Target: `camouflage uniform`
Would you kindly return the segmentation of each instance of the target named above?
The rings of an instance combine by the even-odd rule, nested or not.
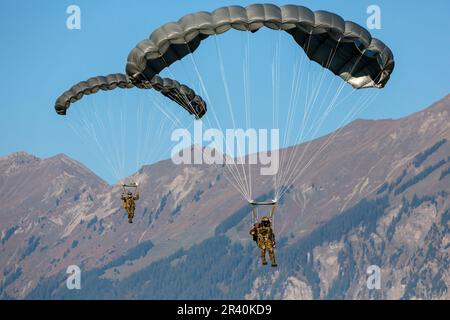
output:
[[[266,257],[266,249],[269,253],[269,256],[273,266],[277,266],[275,259],[274,249],[275,245],[275,235],[271,227],[270,219],[267,217],[263,217],[260,223],[256,223],[250,231],[250,233],[253,237],[253,239],[257,244],[261,252],[262,264],[265,265],[267,264]]]
[[[131,192],[126,195],[124,194],[123,193],[121,199],[123,208],[127,210],[129,223],[132,223],[132,219],[134,218],[135,206],[135,201],[139,199],[139,193],[138,193],[135,195],[134,196]]]

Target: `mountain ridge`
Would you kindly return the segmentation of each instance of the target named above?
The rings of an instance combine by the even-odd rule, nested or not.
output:
[[[82,297],[54,287],[62,278],[68,264],[79,264],[91,276],[120,293],[114,298],[129,297],[157,298],[144,283],[137,285],[136,292],[127,291],[126,286],[140,277],[153,279],[162,267],[180,283],[191,283],[187,275],[193,275],[188,264],[201,268],[200,261],[213,251],[230,256],[230,261],[215,255],[223,270],[231,260],[238,264],[235,283],[226,285],[225,279],[205,270],[204,282],[213,297],[244,298],[376,298],[380,299],[434,297],[448,297],[449,275],[445,268],[448,262],[448,213],[449,203],[447,199],[450,146],[447,142],[450,138],[450,94],[426,109],[396,120],[357,120],[342,128],[333,143],[297,182],[290,187],[275,216],[275,229],[279,237],[280,273],[260,270],[257,253],[247,233],[251,224],[248,207],[237,192],[227,184],[224,173],[212,166],[174,166],[169,159],[144,167],[130,177],[140,183],[144,195],[137,205],[136,223],[130,228],[119,205],[120,186],[111,186],[78,166],[84,166],[61,155],[37,161],[24,155],[34,165],[12,174],[0,169],[0,189],[17,182],[9,192],[0,196],[1,246],[0,264],[3,276],[0,293],[2,297],[35,298]],[[359,284],[365,275],[365,265],[372,260],[383,262],[384,273],[395,275],[383,282],[385,292],[371,292]],[[429,264],[419,257],[430,247],[435,248],[429,261],[439,258],[443,266]],[[256,179],[255,195],[271,194],[271,187]],[[169,284],[165,297],[184,297],[176,294],[176,280],[167,280]],[[204,297],[205,292],[193,283],[188,291],[196,297]],[[440,280],[426,282],[419,274],[424,270]],[[304,144],[281,150],[286,154],[303,151]],[[324,140],[326,136],[310,142],[314,151]],[[186,277],[176,275],[181,267],[186,268]],[[1,157],[0,168],[7,162]],[[374,216],[363,213],[366,209]],[[119,278],[123,285],[115,284]],[[48,185],[38,182],[49,181]]]

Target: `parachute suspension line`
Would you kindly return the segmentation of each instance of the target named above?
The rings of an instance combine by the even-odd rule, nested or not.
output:
[[[183,127],[183,125],[178,117],[173,114],[169,109],[165,108],[164,109],[162,105],[163,103],[159,101],[158,100],[162,97],[157,97],[154,91],[152,91],[150,95],[151,98],[154,104],[160,111],[172,124],[171,130],[172,129],[182,127]],[[193,122],[190,122],[188,128],[185,128],[189,130],[193,124]],[[165,151],[167,152],[171,147],[170,145],[169,148]]]
[[[162,144],[158,143],[157,143],[155,148],[147,148],[147,149],[144,155],[144,160],[140,163],[148,163],[150,159],[154,158],[154,155],[161,154],[161,148]],[[157,131],[153,133],[155,137],[161,137],[163,132],[163,126],[164,128],[166,122],[164,121],[160,121]],[[148,135],[146,135],[146,140],[145,145],[149,146],[150,144],[148,139]],[[147,130],[147,134],[148,134],[150,130]]]
[[[188,48],[190,60],[195,72],[197,79],[200,84],[201,91],[206,95],[206,98],[208,105],[211,105],[211,100],[210,98],[204,82],[197,65],[193,54],[188,43],[185,43],[187,50]],[[210,111],[212,111],[213,116],[217,124],[219,125],[219,122],[215,111],[214,108],[210,108]],[[207,119],[210,127],[212,127],[208,118]]]
[[[127,132],[129,132],[128,128],[127,127],[128,122],[127,121],[128,112],[127,108],[130,107],[126,104],[127,105],[122,104],[124,103],[123,99],[123,95],[120,95],[120,99],[122,103],[121,110],[121,127],[122,131],[121,135],[122,143],[121,164],[121,173],[124,177],[125,175],[125,154],[127,153],[126,149],[127,137]]]
[[[143,164],[148,163],[147,159],[150,160],[147,156],[149,152],[151,141],[149,141],[149,133],[151,125],[150,126],[151,121],[150,112],[145,117],[143,103],[141,97],[139,96],[137,117],[136,118],[136,126],[137,130],[136,135],[137,146],[138,144],[136,159],[136,168],[140,168]],[[161,120],[159,123],[159,128],[161,128],[163,122]],[[146,126],[142,125],[144,120],[147,125]],[[159,136],[159,130],[158,133],[154,136]]]
[[[252,205],[252,221],[253,219],[252,223],[253,225],[257,223],[258,221],[258,210],[256,206],[254,205]]]
[[[161,103],[156,102],[156,98],[155,98],[153,90],[150,90],[149,95],[155,105],[157,105],[159,110],[165,115],[169,118],[173,116],[172,122],[174,118],[182,128],[182,126],[180,119],[177,116],[170,112],[168,108],[163,108]],[[189,100],[186,96],[185,94],[180,94],[183,96],[181,97],[188,105],[189,103],[191,111],[195,114],[196,118],[198,115]],[[161,56],[161,57],[166,65],[167,70],[168,70],[172,77],[174,77],[169,65],[168,65],[163,56]],[[145,74],[143,74],[144,78],[150,83],[151,82]],[[167,109],[167,112],[164,112],[163,109]]]
[[[317,117],[321,114],[323,119],[319,123],[319,130],[321,127],[323,122],[327,116],[328,114],[327,112],[323,113],[321,111],[330,90],[336,78],[337,77],[333,77],[332,81],[328,87],[328,88],[325,95],[323,95],[322,103],[320,104],[319,111],[314,121],[313,120],[314,125],[317,121]],[[332,62],[337,51],[338,47],[340,43],[340,39],[337,43],[335,48],[331,52],[327,62],[324,69],[321,71],[325,71],[323,73],[323,77],[322,81],[325,77],[325,73],[330,66]],[[345,81],[340,84],[342,85],[339,89],[339,94],[335,96],[335,100],[337,100],[340,95],[340,90],[341,92],[345,85]],[[307,135],[311,132],[312,128],[310,128],[310,129],[307,133]]]
[[[172,128],[183,127],[180,119],[167,108],[164,108],[162,103],[157,99],[153,90],[149,90],[149,96],[152,101],[154,106],[171,122],[173,126]],[[181,98],[179,94],[178,97],[182,99],[185,103],[191,106],[190,109],[198,118],[198,115],[195,110],[192,106],[189,100],[186,95],[181,93]],[[152,156],[154,148],[148,148],[148,151],[144,153],[145,157],[144,161]],[[174,77],[171,69],[163,57],[162,57],[166,65],[166,67],[170,74]],[[151,136],[150,130],[150,126],[147,126],[146,137]],[[164,125],[162,120],[160,121],[159,132],[161,133]],[[148,118],[148,123],[150,123],[151,114],[149,111]],[[145,79],[150,82],[150,80],[144,75]],[[169,149],[173,146],[169,146],[169,147],[165,152],[169,151]],[[191,121],[188,129],[190,129],[192,123]],[[161,150],[160,146],[157,150]],[[149,145],[151,143],[145,143]]]
[[[191,107],[189,108],[193,114],[194,114],[196,119],[200,119],[197,112],[186,95],[181,92],[177,96],[179,99],[181,93],[181,98],[183,101]],[[164,59],[164,56],[161,56],[166,66],[166,68],[169,72],[172,78],[176,79],[176,78],[170,67],[170,64],[167,63],[166,59]],[[180,59],[181,65],[183,68],[185,72],[189,77],[191,79],[191,83],[195,83],[192,78],[191,73],[186,71],[186,67],[184,64],[184,59]],[[189,51],[192,56],[192,54],[191,49],[187,43],[185,43],[185,44]],[[196,91],[198,91],[197,88]]]
[[[125,149],[124,144],[124,134],[125,136],[123,109],[121,105],[119,105],[119,113],[120,118],[119,131],[119,136],[117,139],[115,134],[117,130],[111,127],[114,122],[112,116],[111,108],[108,108],[107,112],[109,120],[109,126],[113,134],[113,142],[116,142],[119,147],[114,149],[116,152],[116,156],[119,175],[120,173],[120,178],[123,178],[122,161],[121,153],[122,155]],[[111,106],[111,97],[109,94],[107,97],[108,101],[108,105]],[[95,119],[99,119],[97,111]],[[96,111],[99,109],[96,107]]]
[[[271,211],[269,215],[270,220],[272,225],[272,227],[275,231],[275,221],[274,216],[276,208],[273,204],[271,210]]]
[[[190,106],[189,110],[194,114],[196,118],[198,118],[198,114],[194,107],[192,105],[187,96],[181,92],[179,93],[181,94],[177,94],[177,98],[184,101],[184,102]],[[161,58],[166,66],[167,71],[168,71],[172,78],[176,79],[176,78],[170,67],[163,55]],[[171,113],[172,116],[176,117],[181,128],[183,126],[181,123],[180,119]],[[154,98],[156,99],[157,98],[153,95]],[[160,103],[159,105],[161,106],[162,104]]]
[[[289,107],[288,118],[289,122],[287,126],[288,128],[285,133],[285,144],[288,142],[287,137],[290,137],[290,133],[293,127],[295,117],[297,108],[294,107],[298,105],[299,96],[300,97],[299,93],[301,88],[302,80],[300,73],[303,69],[303,64],[305,60],[305,55],[302,55],[302,57],[296,73],[293,73],[293,80],[291,88],[291,95],[289,103]],[[296,63],[298,66],[298,59]],[[280,162],[283,163],[283,161]]]
[[[244,32],[245,38],[246,36],[245,47],[244,56],[243,73],[244,95],[245,112],[246,118],[246,127],[250,127],[251,101],[250,73],[251,71],[250,66],[251,68],[250,61],[250,39],[249,32]]]
[[[139,168],[141,164],[141,156],[142,158],[141,152],[145,152],[146,148],[145,144],[143,142],[147,140],[147,136],[143,137],[142,136],[141,132],[144,130],[142,130],[142,126],[143,110],[142,105],[139,100],[138,102],[136,116],[136,139],[137,143],[136,154],[136,168]],[[141,150],[140,146],[142,146],[145,150]],[[145,130],[145,133],[147,133],[147,130]]]
[[[339,96],[345,85],[345,82],[341,82],[339,87],[338,88],[334,97],[331,101],[326,109],[326,112],[322,115],[323,121],[325,117],[326,117],[333,107],[337,105],[337,100]],[[313,137],[315,137],[318,131],[319,130],[320,130],[321,125],[317,127],[313,135]],[[311,126],[311,127],[307,134],[309,134],[309,132],[311,132],[313,126]],[[327,68],[331,62],[331,60],[330,59],[330,63],[327,64]],[[323,101],[326,101],[326,95]],[[312,141],[311,138],[308,144]],[[333,82],[335,79],[336,78],[333,78]],[[327,93],[329,91],[328,89]],[[358,63],[357,61],[356,64]]]
[[[92,122],[88,123],[86,119],[90,119],[94,120],[96,118],[92,116],[89,117],[86,115],[84,110],[80,108],[79,111],[82,116],[81,115],[80,121],[82,124],[81,128],[82,127],[87,132],[87,136],[91,139],[96,143],[97,148],[110,165],[110,169],[116,179],[119,175],[119,174],[114,163],[111,158],[109,152],[106,151],[100,143],[97,137],[97,135],[94,129],[93,124]],[[94,106],[89,106],[89,110],[94,110],[95,113],[95,105],[92,101],[90,104]]]
[[[136,121],[136,129],[137,127],[136,134],[136,140],[137,144],[136,153],[136,158],[135,168],[139,168],[139,166],[141,158],[141,149],[139,146],[143,146],[143,147],[144,149],[143,142],[139,133],[141,132],[141,120],[143,116],[142,114],[143,112],[141,104],[139,100],[137,104]]]
[[[114,177],[117,179],[119,175],[115,168],[115,167],[111,160],[109,156],[103,149],[99,144],[98,141],[95,141],[95,134],[91,132],[91,129],[89,125],[84,123],[85,124],[80,123],[76,123],[78,122],[72,118],[73,119],[67,120],[66,120],[69,126],[76,135],[82,140],[94,140],[96,143],[96,147],[98,152],[101,153],[109,166],[109,168]],[[79,128],[78,130],[76,127],[77,125]],[[72,123],[74,121],[75,125]]]
[[[272,102],[273,106],[272,108],[273,112],[272,127],[278,129],[279,129],[279,116],[280,94],[280,48],[281,32],[277,32],[278,40],[277,38],[276,45],[274,51],[272,66]],[[278,174],[274,174],[273,179],[273,183],[274,191],[275,195],[276,193],[278,182]],[[271,145],[271,152],[274,152],[273,148]],[[276,151],[279,152],[279,150]]]
[[[317,133],[321,129],[323,122],[330,111],[329,111],[333,106],[333,102],[331,102],[324,113],[324,116],[321,117],[321,120],[319,124],[316,124],[317,118],[314,123],[312,123],[311,127],[307,134],[314,128],[313,134],[311,135],[310,139],[307,144],[301,155],[299,160],[295,165],[293,171],[293,172],[297,171],[297,170],[301,164],[312,142],[314,137],[316,137]],[[341,92],[344,85],[345,84],[341,84],[335,95],[335,97],[339,96],[340,92]]]
[[[298,58],[300,55],[296,55],[296,58],[292,74],[291,89],[289,101],[288,111],[285,125],[285,129],[283,141],[283,145],[287,145],[288,141],[288,137],[290,137],[296,113],[297,108],[293,108],[298,104],[298,98],[302,80],[300,73],[303,69],[303,64],[305,60],[305,55],[301,55],[300,63]],[[284,155],[282,151],[279,152],[280,159],[279,174],[280,178],[279,181],[281,182],[285,181],[286,176],[288,173],[284,165],[285,161],[283,160]],[[280,187],[278,184],[275,189],[275,197],[278,198],[279,194]]]
[[[312,81],[307,80],[308,88],[311,81],[314,89],[306,91],[310,94],[306,96],[305,109],[302,124],[302,128],[297,136],[296,141],[303,141],[304,134],[307,129],[307,123],[309,123],[309,119],[314,106],[317,100],[317,98],[322,88],[326,73],[326,69],[323,69],[317,79],[313,79]],[[290,155],[291,155],[285,171],[286,175],[292,176],[291,171],[292,166],[294,161],[297,157],[297,149],[294,148]],[[285,186],[281,188],[288,188],[289,184],[285,182]],[[311,123],[311,127],[315,125],[315,123]],[[309,69],[308,71],[308,79],[309,77]],[[301,160],[297,162],[297,164],[301,162]],[[286,180],[290,179],[288,177]],[[310,141],[311,143],[312,137]],[[278,192],[281,194],[282,192]]]
[[[222,82],[226,97],[228,109],[230,114],[234,130],[236,130],[236,125],[233,111],[232,107],[232,103],[231,96],[229,91],[228,82],[226,77],[224,64],[221,51],[221,48],[217,37],[214,37],[215,47],[216,45],[216,50],[219,61],[219,67],[221,75]],[[245,188],[246,193],[248,194],[249,198],[251,197],[250,188],[251,181],[248,181],[246,171],[243,162],[239,160],[240,156],[236,156],[236,162],[241,164],[243,180],[242,183]],[[239,150],[240,146],[238,145],[238,153],[240,154],[242,150]],[[243,157],[245,162],[245,149]],[[237,171],[240,172],[239,168],[237,167]]]
[[[219,67],[221,75],[222,82],[226,97],[227,101],[227,105],[229,110],[234,130],[236,127],[234,115],[232,108],[232,103],[230,94],[227,80],[224,68],[224,65],[222,56],[217,37],[214,37],[215,47],[216,45],[216,50],[219,61]]]
[[[94,116],[87,116],[85,112],[84,108],[78,108],[80,115],[81,113],[80,122],[80,126],[86,133],[85,137],[93,140],[98,151],[102,154],[104,159],[106,159],[107,163],[109,164],[109,168],[115,179],[119,179],[120,175],[116,166],[112,160],[110,152],[107,151],[100,142],[97,136],[97,134],[94,128],[93,122],[87,123],[87,119],[95,120],[98,124],[98,118]],[[95,103],[90,102],[89,110],[95,110]],[[99,125],[105,132],[104,126]]]
[[[143,164],[147,162],[147,158],[144,156],[148,153],[149,145],[148,136],[151,118],[149,116],[147,120],[147,125],[143,131],[143,126],[142,122],[144,118],[144,110],[142,101],[139,99],[138,103],[137,124],[137,136],[138,146],[142,146],[143,150],[139,147],[137,149],[136,164],[136,168],[140,168]],[[145,134],[142,138],[141,132],[144,131]],[[161,121],[159,127],[161,127],[162,121]]]
[[[294,165],[294,169],[292,169],[292,172],[296,172],[299,168],[311,144],[312,140],[309,140],[306,146],[301,154],[300,158],[296,164]],[[307,165],[296,175],[290,176],[291,180],[295,180],[295,177],[301,175],[302,172],[306,170],[306,169],[312,162],[313,159],[314,161],[315,156],[313,156]],[[313,136],[317,136],[316,135],[321,126],[321,124],[317,126]],[[289,188],[291,184],[292,183],[288,183],[285,187],[285,189]],[[315,153],[317,157],[320,153],[321,149],[320,149]],[[285,190],[284,190],[280,193],[284,194]],[[297,154],[297,151],[295,151],[295,154]]]
[[[285,130],[283,140],[283,145],[288,146],[288,139],[291,135],[293,125],[296,113],[296,108],[294,108],[298,102],[298,92],[300,91],[301,83],[300,70],[302,70],[302,66],[304,59],[304,55],[302,55],[302,59],[299,66],[298,58],[296,59],[294,67],[294,71],[292,75],[291,88],[290,96],[289,100],[288,113],[286,120]],[[280,176],[280,182],[285,181],[286,175],[286,171],[283,165],[285,161],[284,160],[284,152],[280,151],[280,164],[279,168]],[[278,200],[279,194],[280,186],[276,186],[276,192],[275,196]]]
[[[166,132],[165,128],[167,121],[159,121],[159,128],[157,132],[156,133],[156,137],[162,137],[163,132]],[[161,148],[162,144],[159,143],[157,144],[158,148],[156,149],[152,149],[155,150],[156,154],[164,154],[162,153],[161,152]],[[150,147],[150,151],[152,150]],[[148,131],[150,131],[149,129]]]
[[[249,32],[244,32],[243,35],[246,38],[246,42],[244,39],[244,58],[242,72],[243,70],[244,101],[245,111],[246,128],[250,128],[250,110],[251,106],[250,75],[250,43]],[[253,185],[252,180],[251,159],[252,155],[249,153],[248,160],[249,184],[249,191],[250,197],[251,199],[253,194],[252,185]]]
[[[104,150],[104,157],[111,159],[110,162],[114,169],[114,174],[117,181],[120,176],[120,172],[118,164],[118,152],[115,148],[113,153],[108,147],[111,143],[100,143],[100,140],[98,138],[97,133],[105,135],[109,128],[104,125],[102,118],[98,116],[97,110],[96,97],[94,97],[92,101],[93,107],[88,110],[92,110],[92,114],[88,116],[86,115],[81,116],[83,121],[90,127],[91,133],[95,142],[97,143],[98,147]],[[106,114],[110,116],[110,108],[112,108],[109,100],[107,100]],[[100,137],[101,141],[106,141],[103,136]],[[95,130],[95,127],[100,128],[100,130]],[[113,122],[109,121],[107,122],[110,124]],[[90,119],[90,123],[86,122]],[[112,135],[115,132],[111,132]]]
[[[279,93],[280,73],[280,39],[281,33],[279,32],[277,33],[278,37],[275,47],[272,65],[272,95],[273,103],[272,101],[273,107],[273,121],[272,125],[276,128],[279,128],[278,120],[279,116],[279,103],[280,105],[279,97],[280,91]]]
[[[121,107],[117,114],[120,120],[118,126],[119,127],[115,127],[114,117],[113,115],[115,114],[111,107],[107,109],[108,118],[111,120],[106,125],[107,130],[103,132],[111,132],[113,137],[112,142],[115,142],[117,146],[116,148],[112,148],[111,140],[106,140],[103,136],[101,141],[108,141],[110,142],[106,145],[115,151],[115,161],[117,166],[117,170],[120,176],[122,176],[121,163],[121,155],[123,148],[122,136],[123,128],[122,130],[123,123],[123,119]],[[98,109],[95,107],[95,115],[94,120],[98,121],[100,117],[98,113]],[[109,95],[106,99],[107,99],[107,106],[111,106],[111,100]]]
[[[183,126],[180,119],[170,111],[170,109],[163,107],[164,102],[160,102],[161,97],[154,92],[156,91],[150,90],[148,96],[154,105],[161,113],[171,124],[171,129],[178,128]],[[147,130],[146,132],[146,136],[148,140],[155,136],[160,136],[167,125],[166,124],[167,121],[159,121],[159,127],[158,132],[156,135],[150,131],[152,126],[146,126]],[[144,159],[149,159],[154,154],[165,154],[173,146],[169,146],[164,152],[159,152],[161,149],[161,144],[157,144],[158,148],[157,149],[149,147],[145,155]],[[146,123],[150,123],[151,121],[152,114],[150,111],[148,114],[148,119]],[[187,129],[189,129],[192,125],[191,121]],[[145,144],[150,145],[150,142]]]
[[[339,126],[339,129],[334,132],[330,136],[325,142],[313,156],[302,170],[298,174],[293,177],[292,183],[294,183],[298,178],[312,163],[319,154],[333,141],[337,136],[343,128],[343,124],[347,121],[353,117],[357,115],[357,113],[366,108],[373,100],[366,99],[366,102],[361,105],[360,108],[354,111],[355,107],[352,108],[347,114],[344,119]],[[357,65],[364,54],[365,51],[363,51],[360,56],[355,62],[349,74],[353,74],[352,73],[356,65]],[[309,146],[309,142],[305,150]],[[284,190],[283,194],[288,190]],[[342,85],[345,85],[345,81]],[[357,89],[353,89],[353,93],[354,91]],[[334,103],[335,101],[337,99],[334,99]],[[336,103],[333,104],[336,105]],[[301,161],[298,162],[301,163]]]
[[[157,108],[171,123],[172,124],[171,129],[173,129],[183,127],[182,123],[180,122],[179,118],[172,114],[169,110],[162,107],[160,101],[159,103],[154,95],[156,94],[152,91],[151,96],[154,104]],[[169,150],[172,146],[170,145],[165,151],[164,153],[160,153],[160,154],[164,154],[169,151]],[[191,121],[186,129],[189,130],[193,124]]]
[[[313,139],[316,135],[322,126],[324,121],[335,105],[338,98],[343,88],[344,88],[345,82],[342,82],[340,86],[331,102],[317,124],[317,116],[314,120],[312,125],[307,134],[311,132],[312,128],[315,127],[315,130],[313,135],[304,149],[299,160],[294,167],[293,172],[297,171],[298,168],[301,164],[306,153]],[[340,39],[337,43],[335,48],[331,51],[326,64],[324,65],[327,69],[331,64],[337,51],[340,41]],[[327,92],[323,98],[322,102],[320,105],[318,114],[320,114],[325,100],[326,100],[329,91],[335,79],[333,77],[333,80],[329,86]],[[279,194],[284,194],[289,187],[290,188],[291,183],[287,183],[283,188]],[[322,72],[319,88],[320,89],[322,85],[324,79],[325,73]],[[295,153],[296,156],[298,150],[296,150],[290,154],[291,156]],[[292,165],[292,156],[289,165],[290,169]],[[312,105],[314,105],[317,97],[315,97],[313,101]],[[294,176],[290,175],[290,179],[295,179],[295,174]],[[317,94],[320,92],[317,90]],[[321,71],[325,71],[325,69]],[[303,136],[303,129],[302,134]]]
[[[301,129],[297,135],[296,141],[303,140],[303,135],[306,129],[306,125],[309,121],[310,111],[313,108],[310,108],[310,102],[309,104],[310,99],[309,95],[312,95],[313,90],[310,89],[311,85],[310,75],[310,71],[311,70],[307,69],[306,84],[306,95],[304,95],[305,101],[305,106],[302,119],[301,125]],[[289,174],[292,163],[295,159],[296,152],[291,151],[289,160],[286,167],[284,171],[286,176]],[[305,52],[305,56],[303,58],[308,55],[309,51],[312,34],[312,30],[309,35],[308,40],[306,43],[306,48],[303,48]]]
[[[183,126],[179,118],[171,112],[170,111],[169,109],[162,107],[162,104],[158,102],[154,94],[153,90],[149,92],[149,95],[154,104],[168,119],[172,121],[172,122],[175,126],[178,125],[179,127],[183,127]],[[197,118],[199,116],[198,115],[195,110],[195,108],[193,108],[191,103],[185,94],[181,94],[182,98],[186,103],[190,105],[190,110],[191,108],[192,114],[193,112]],[[163,56],[161,56],[170,74],[174,77],[169,65],[167,63]],[[149,83],[151,79],[149,79],[143,74],[145,78]],[[150,113],[149,116],[150,118]]]
[[[179,127],[183,127],[180,119],[173,113],[168,108],[164,108],[163,105],[164,104],[157,99],[153,90],[149,90],[149,96],[152,101],[154,106],[168,119],[172,122],[173,126],[172,128]],[[198,114],[185,94],[181,93],[176,95],[180,100],[185,102],[186,104],[190,106],[190,110],[198,119]],[[144,162],[140,161],[143,163],[152,156],[155,150],[161,150],[161,148],[154,148],[148,147],[144,152]],[[147,141],[152,140],[148,137],[155,136],[150,133],[150,126],[146,126],[147,128],[146,135],[146,146],[150,146],[150,143],[147,143]],[[173,78],[173,73],[170,67],[165,60],[164,57],[161,57],[166,65],[167,69]],[[165,125],[165,121],[159,121],[159,132],[162,133],[162,129]],[[151,123],[151,111],[148,114],[148,119],[147,123]],[[145,78],[148,82],[152,82],[147,77],[143,74]],[[170,145],[166,152],[172,147]],[[192,123],[191,121],[189,128],[191,127]]]
[[[161,148],[161,143],[155,143],[152,141],[152,137],[161,137],[163,127],[166,123],[166,121],[156,121],[158,122],[156,131],[151,132],[154,127],[153,123],[156,122],[151,111],[144,107],[144,102],[141,95],[139,95],[138,108],[137,125],[137,129],[138,153],[136,164],[136,168],[139,168],[146,164],[151,163],[155,159],[155,155],[162,154],[158,152]],[[147,109],[147,113],[145,112]]]
[[[288,114],[286,120],[286,129],[283,136],[283,145],[286,145],[288,142],[288,138],[290,131],[291,133],[292,120],[294,117],[293,111],[293,107],[294,91],[298,91],[298,83],[299,69],[298,60],[296,60],[294,66],[294,71],[292,74],[291,87],[289,100],[288,107]]]
[[[307,133],[306,132],[307,137],[312,132],[313,132],[312,137],[315,137],[317,133],[321,128],[323,123],[329,114],[334,108],[336,106],[336,102],[342,91],[345,85],[341,83],[336,94],[335,95],[331,103],[326,106],[325,110],[322,110],[325,102],[324,103],[325,99],[323,99],[321,104],[319,106],[317,115],[313,121],[314,126],[310,127]],[[324,96],[325,97],[327,97],[331,88],[333,83],[334,83],[335,78],[334,77]],[[315,129],[314,131],[312,130]]]
[[[317,89],[315,94],[311,95],[315,97],[307,104],[307,113],[304,118],[304,122],[302,126],[302,130],[296,138],[303,142],[303,136],[307,128],[306,124],[309,120],[310,110],[312,110],[317,100],[317,95],[321,92],[321,88],[326,75],[326,71],[327,70],[323,69],[318,82],[320,82],[316,86]],[[317,116],[313,121],[306,135],[308,135],[314,126],[316,126],[318,131],[322,124],[316,125],[317,121]],[[326,67],[328,67],[333,60],[334,54],[337,50],[338,43],[334,51],[330,53]],[[329,86],[322,103],[317,114],[319,114],[322,109],[322,106],[335,79],[333,78],[332,82]],[[291,155],[289,163],[289,168],[291,168],[293,161],[295,155],[297,155],[297,149],[295,152],[291,152]],[[286,172],[290,172],[287,169]]]
[[[177,125],[181,127],[182,127],[182,125],[181,120],[168,109],[163,107],[163,105],[155,98],[153,93],[151,93],[151,98],[154,104],[162,114],[164,114],[168,119],[172,121],[172,122],[175,126]]]
[[[346,116],[339,126],[339,129],[332,133],[325,142],[314,155],[311,159],[305,166],[298,175],[295,176],[292,182],[293,184],[301,175],[312,163],[317,156],[330,145],[343,129],[343,124],[352,119],[361,111],[367,108],[371,104],[378,94],[377,91],[374,96],[367,99],[361,104],[359,108],[355,108],[358,104],[357,102],[350,112],[348,112]]]
[[[236,182],[232,184],[242,195],[246,200],[250,200],[250,196],[247,191],[245,185],[242,184],[242,178],[239,171],[234,167],[234,158],[228,157],[227,152],[229,152],[228,145],[226,144],[226,153],[224,155],[226,163],[230,160],[227,159],[232,159],[233,163],[228,165],[226,164],[225,167],[232,175]],[[211,100],[198,67],[195,60],[194,56],[190,50],[190,46],[187,46],[190,52],[190,57],[198,79],[201,85],[202,90],[206,97],[208,104],[212,106]],[[212,110],[213,116],[219,128],[223,132],[222,128],[215,112],[214,107],[209,109]],[[224,176],[230,181],[228,177]]]
[[[112,127],[114,124],[111,111],[112,106],[110,96],[107,96],[107,108],[106,112],[108,119],[107,125],[106,126],[102,118],[98,114],[98,108],[97,103],[94,109],[94,115],[96,115],[92,118],[96,121],[97,125],[101,126],[103,130],[103,133],[109,132],[112,134],[108,137],[101,137],[101,141],[112,141],[105,139],[112,138],[113,144],[117,145],[121,145],[121,140],[117,139],[116,135],[117,129]],[[115,147],[117,148],[112,148],[114,152],[112,152],[115,158],[114,162],[116,165],[116,169],[117,175],[116,180],[120,180],[122,173],[120,169],[120,153],[119,148]],[[105,145],[111,147],[111,143],[108,143]],[[122,121],[120,121],[120,126],[122,126]],[[119,127],[120,132],[123,131]],[[96,97],[93,101],[95,102]]]
[[[190,106],[190,111],[194,114],[196,118],[199,118],[199,116],[195,109],[192,105],[188,98],[187,97],[185,93],[184,95],[181,91],[179,95],[178,93],[177,96],[179,99],[181,93],[181,99],[185,101],[184,102]],[[161,55],[162,60],[163,60],[167,70],[168,70],[172,77],[172,78],[176,78],[175,77],[170,67],[170,66],[165,59],[164,56]]]
[[[280,99],[281,93],[280,95],[281,79],[281,32],[278,32],[277,51],[277,59],[276,86],[277,84],[276,91],[277,96],[276,99],[276,127],[279,128],[280,108]]]
[[[190,53],[189,55],[197,77],[200,83],[202,91],[205,95],[207,101],[210,106],[209,110],[212,111],[213,116],[217,124],[221,131],[223,131],[214,109],[212,106],[211,100],[200,72],[195,60],[195,58],[188,45],[186,45]],[[247,190],[244,185],[242,185],[241,179],[235,177],[240,177],[240,172],[232,171],[237,169],[231,164],[229,165],[225,165],[225,167],[233,176],[236,182],[232,184],[238,192],[240,192],[243,197],[247,200],[251,200]],[[225,164],[231,159],[234,163],[234,159],[230,157],[227,157],[226,153],[223,155],[225,159]],[[228,152],[228,146],[226,143],[226,148]],[[224,175],[227,180],[231,181]]]
[[[307,75],[307,79],[306,84],[307,86],[305,98],[305,111],[303,112],[302,125],[302,131],[304,130],[306,123],[307,118],[308,120],[309,114],[309,109],[306,109],[309,107],[308,98],[308,94],[309,94],[311,90],[310,89],[311,84],[310,77],[310,70],[308,69]],[[307,55],[309,51],[310,44],[312,33],[312,31],[311,31],[309,36],[307,45],[305,50],[305,54]]]
[[[209,105],[211,105],[211,100],[210,98],[204,82],[197,65],[192,50],[191,52],[190,46],[186,43],[185,43],[187,50],[188,48],[190,60],[195,72],[197,79],[200,84],[200,88],[202,92],[206,95],[206,99]],[[219,126],[219,122],[214,108],[210,108],[210,112],[211,110],[217,125],[218,124]],[[208,117],[207,120],[210,127],[212,127]]]

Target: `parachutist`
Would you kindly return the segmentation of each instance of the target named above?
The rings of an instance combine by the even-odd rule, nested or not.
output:
[[[137,184],[131,185],[127,185],[123,185],[124,190],[122,193],[121,197],[122,203],[122,207],[127,211],[128,217],[128,222],[132,224],[134,216],[135,210],[135,201],[139,200],[139,192],[137,189]],[[134,193],[130,191],[126,191],[125,187],[129,187],[131,186],[136,188],[136,190]]]
[[[273,215],[275,210],[276,205],[275,202],[272,206],[272,210],[270,216],[266,216],[262,217],[261,221],[254,224],[250,231],[250,235],[253,237],[253,241],[255,241],[260,249],[262,262],[262,266],[267,264],[266,255],[267,250],[273,267],[277,266],[274,249],[276,245],[275,236],[272,227],[271,219]],[[254,210],[254,216],[256,216],[255,207]]]

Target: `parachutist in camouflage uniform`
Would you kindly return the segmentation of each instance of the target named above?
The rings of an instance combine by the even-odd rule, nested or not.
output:
[[[276,245],[275,236],[271,226],[271,219],[266,216],[261,219],[261,222],[255,223],[250,231],[250,235],[252,235],[253,239],[257,244],[261,252],[262,264],[265,265],[267,264],[266,255],[266,251],[268,251],[269,255],[272,265],[272,267],[276,267],[277,265],[275,257],[274,249]],[[275,209],[275,205],[273,205],[272,210],[271,217]]]
[[[123,192],[121,197],[122,203],[123,208],[127,211],[128,215],[128,222],[132,224],[134,216],[135,208],[135,201],[139,200],[139,193],[137,190],[135,194],[129,191],[127,193]]]

